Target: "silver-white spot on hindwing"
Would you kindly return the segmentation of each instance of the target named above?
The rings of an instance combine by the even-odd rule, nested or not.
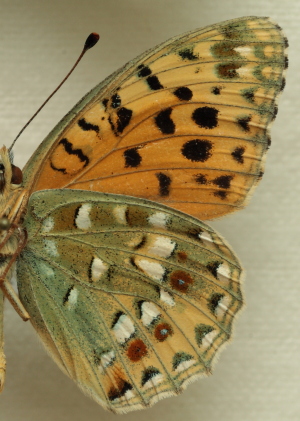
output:
[[[174,300],[171,294],[163,289],[160,289],[160,297],[161,301],[162,301],[170,306],[174,306],[175,304]]]
[[[174,250],[176,246],[176,243],[169,238],[168,237],[160,236],[156,236],[153,244],[148,250],[149,253],[162,258],[166,258],[170,257]]]
[[[57,249],[56,244],[54,240],[46,239],[44,239],[45,250],[47,254],[48,254],[53,257],[55,257],[59,256],[59,253]]]
[[[155,227],[160,228],[165,228],[169,218],[169,215],[168,215],[163,212],[157,212],[153,214],[148,218],[148,220],[149,224]]]
[[[42,226],[42,230],[44,233],[49,232],[54,228],[54,221],[53,217],[50,217],[50,216],[46,218],[45,219],[43,222]]]
[[[194,359],[191,359],[183,361],[176,367],[175,372],[181,372],[186,370],[190,367],[194,365],[196,362],[196,360]]]
[[[80,229],[85,230],[89,229],[91,226],[90,212],[92,207],[93,206],[89,203],[85,203],[77,209],[75,219],[75,223],[76,227]]]
[[[136,258],[134,261],[137,266],[147,275],[152,278],[156,280],[162,280],[164,276],[165,272],[165,268],[160,264],[156,262],[151,261],[147,259],[140,258]]]
[[[112,351],[110,351],[101,355],[100,360],[99,369],[101,373],[104,373],[105,369],[109,366],[112,365],[115,360],[116,357],[115,352],[113,349]]]
[[[164,377],[160,372],[156,372],[148,381],[147,380],[143,386],[143,389],[146,390],[151,389],[149,388],[154,388],[160,384],[163,381]]]
[[[202,339],[201,344],[202,347],[207,348],[211,346],[214,340],[219,333],[216,329],[213,330],[205,335]]]
[[[73,288],[69,290],[66,299],[65,297],[65,302],[64,304],[69,308],[67,309],[71,310],[76,306],[78,298],[79,293],[77,289],[78,288],[73,287]]]
[[[127,205],[118,205],[113,208],[113,213],[115,218],[118,223],[123,225],[127,225],[126,212],[128,208]]]
[[[90,276],[92,281],[94,282],[99,281],[102,275],[108,270],[108,266],[107,264],[103,262],[103,260],[97,257],[94,257],[91,264],[90,269]]]
[[[133,323],[131,319],[126,315],[122,313],[113,327],[113,331],[115,335],[117,341],[122,344],[123,343],[129,339],[134,333],[135,332],[135,328]]]
[[[223,262],[223,263],[219,265],[216,272],[217,272],[217,276],[218,280],[223,281],[228,281],[231,277],[231,271],[229,266],[227,263]]]
[[[225,295],[225,296],[220,299],[217,306],[214,311],[217,318],[220,318],[224,316],[225,312],[231,313],[228,308],[229,305],[231,301],[230,297]]]
[[[157,306],[154,303],[146,301],[142,303],[141,308],[141,317],[142,323],[146,326],[148,326],[161,315],[161,313]]]

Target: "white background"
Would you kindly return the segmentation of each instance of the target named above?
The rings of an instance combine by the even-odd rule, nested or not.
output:
[[[0,130],[2,143],[9,145],[19,130],[67,72],[78,54],[87,35],[93,31],[101,33],[100,44],[89,52],[77,71],[20,139],[15,150],[15,163],[22,167],[40,142],[65,113],[91,88],[106,76],[136,55],[174,35],[224,20],[246,15],[269,16],[283,27],[290,42],[290,68],[288,72],[286,89],[280,100],[278,116],[272,128],[272,144],[268,157],[265,175],[249,206],[241,212],[213,223],[234,248],[246,268],[245,292],[247,307],[236,324],[234,339],[222,354],[213,376],[194,383],[181,396],[164,400],[147,411],[131,413],[123,416],[123,420],[142,420],[269,421],[300,421],[300,309],[300,205],[300,104],[299,95],[300,73],[300,4],[299,0],[230,0],[148,0],[0,0],[0,108]],[[24,324],[6,302],[5,316],[6,352],[8,365],[6,387],[0,398],[0,421],[7,421],[97,421],[116,420],[118,416],[110,414],[82,394],[73,382],[63,375],[43,350],[29,322]]]

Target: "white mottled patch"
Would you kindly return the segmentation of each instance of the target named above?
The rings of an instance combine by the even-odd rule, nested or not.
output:
[[[246,56],[252,52],[252,47],[246,46],[240,46],[233,48],[236,52],[242,55]]]
[[[47,254],[51,255],[53,257],[59,256],[59,252],[58,251],[54,240],[46,239],[44,239],[45,249]]]
[[[145,326],[149,326],[153,320],[157,319],[161,314],[160,310],[158,308],[154,303],[150,302],[143,302],[141,308],[142,316],[141,318],[142,322]]]
[[[164,289],[160,289],[160,299],[165,303],[171,306],[174,306],[175,304],[173,297],[166,291]]]
[[[156,374],[144,384],[143,388],[146,390],[153,388],[157,386],[162,382],[164,378],[162,374],[160,373],[158,373]]]
[[[221,281],[227,281],[229,280],[231,276],[231,273],[230,266],[226,263],[225,262],[218,266],[217,271],[217,278]]]
[[[85,230],[89,229],[91,227],[91,223],[90,216],[89,216],[92,206],[90,203],[84,203],[78,210],[77,215],[75,219],[75,224],[77,228]]]
[[[203,231],[198,235],[201,240],[209,242],[214,243],[214,241],[211,235],[206,231]]]
[[[113,210],[114,217],[115,217],[118,223],[125,225],[127,225],[126,212],[128,208],[127,205],[117,205]]]
[[[100,280],[101,276],[107,271],[108,267],[108,265],[107,264],[103,262],[103,260],[97,257],[94,257],[91,267],[91,275],[92,281],[96,282],[96,281]]]
[[[212,331],[208,333],[202,338],[202,342],[201,346],[205,348],[208,348],[213,342],[215,338],[218,334],[218,331],[216,330],[212,330]]]
[[[42,227],[42,231],[45,232],[49,232],[53,229],[54,225],[54,221],[53,217],[50,217],[46,218],[43,222]]]
[[[219,317],[223,317],[226,311],[227,313],[228,309],[228,305],[230,304],[231,300],[229,296],[224,296],[218,303],[218,305],[215,310],[215,314],[219,319]]]
[[[162,280],[163,277],[165,272],[165,269],[161,264],[144,259],[136,259],[135,262],[138,267],[147,275],[156,280]]]
[[[180,363],[175,370],[175,372],[181,372],[186,370],[197,362],[196,361],[195,359],[189,359],[191,360],[187,360]]]
[[[114,350],[113,350],[101,355],[100,363],[99,365],[99,369],[101,373],[104,373],[104,370],[109,366],[110,366],[115,359],[115,354]]]
[[[53,278],[55,275],[54,270],[49,266],[43,262],[40,262],[39,265],[39,269],[43,274],[47,278]]]
[[[168,221],[169,216],[166,214],[162,212],[156,212],[148,218],[148,222],[155,227],[160,228],[165,228]]]
[[[132,390],[127,390],[125,394],[124,393],[124,398],[127,400],[132,399],[135,395],[134,391]]]
[[[68,297],[67,304],[69,309],[73,309],[76,306],[78,298],[79,293],[77,289],[75,288],[73,288],[70,292]]]
[[[161,236],[157,236],[155,239],[154,243],[148,250],[148,252],[159,257],[166,258],[170,257],[176,246],[176,243],[169,238]]]
[[[122,314],[119,318],[116,324],[114,325],[113,330],[116,338],[119,343],[123,343],[128,339],[129,339],[134,332],[135,332],[135,328],[133,323],[131,319],[126,315]]]

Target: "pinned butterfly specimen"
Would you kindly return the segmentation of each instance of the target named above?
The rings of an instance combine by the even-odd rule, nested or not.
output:
[[[287,42],[278,26],[267,18],[247,17],[218,24],[176,37],[146,52],[113,74],[84,97],[39,146],[22,172],[13,165],[11,156],[4,146],[0,151],[1,298],[6,295],[24,319],[29,318],[45,346],[60,368],[77,383],[80,388],[108,410],[121,413],[150,406],[160,399],[179,393],[196,378],[210,374],[220,348],[231,338],[233,321],[243,304],[240,281],[242,274],[241,264],[226,242],[210,227],[201,221],[225,215],[243,207],[262,176],[265,155],[270,143],[268,129],[277,112],[276,98],[284,86],[283,74],[287,64],[285,53]],[[5,361],[2,341],[0,347],[0,385],[4,383]],[[16,263],[19,301],[10,284],[13,268]]]

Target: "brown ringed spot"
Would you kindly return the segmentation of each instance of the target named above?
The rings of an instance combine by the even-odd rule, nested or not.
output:
[[[127,350],[127,355],[129,359],[133,362],[137,362],[141,360],[143,357],[147,355],[148,351],[146,346],[144,342],[140,339],[136,339],[130,344]]]
[[[177,254],[177,258],[180,263],[184,263],[187,259],[187,253],[183,252],[184,251],[179,251]]]
[[[161,342],[165,341],[168,337],[173,335],[173,330],[171,326],[167,323],[161,323],[156,326],[154,333],[156,339]]]
[[[187,273],[183,271],[179,270],[174,272],[170,275],[170,280],[172,288],[185,294],[188,290],[189,286],[193,284],[194,282],[193,278]]]

